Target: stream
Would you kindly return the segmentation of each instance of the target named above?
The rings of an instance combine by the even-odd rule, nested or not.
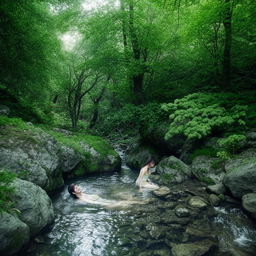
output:
[[[52,197],[56,218],[50,231],[39,236],[32,242],[26,253],[29,256],[121,256],[125,255],[136,256],[158,255],[160,256],[171,255],[171,244],[189,242],[203,239],[192,236],[192,241],[188,236],[184,236],[186,228],[190,220],[186,218],[173,217],[171,221],[162,221],[174,212],[172,203],[156,197],[149,191],[140,192],[135,189],[134,183],[138,173],[124,166],[118,173],[92,175],[69,180],[61,191]],[[210,223],[207,227],[202,227],[203,232],[211,233],[217,242],[219,249],[212,250],[209,255],[228,255],[251,256],[256,255],[256,230],[252,221],[239,209],[227,205],[213,208],[214,212],[208,219],[207,213],[195,216],[197,222],[204,218]],[[100,206],[83,203],[70,197],[66,187],[71,183],[75,183],[81,186],[83,192],[90,194],[96,194],[105,199],[118,200],[144,200],[153,199],[151,203],[141,206],[133,205],[124,209],[107,209]],[[186,197],[179,186],[175,194],[175,202],[183,203]],[[167,200],[172,201],[173,196]],[[182,218],[183,222],[178,221]]]

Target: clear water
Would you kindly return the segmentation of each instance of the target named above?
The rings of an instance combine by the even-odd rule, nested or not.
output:
[[[34,244],[29,250],[28,255],[38,255],[85,256],[98,255],[102,256],[115,255],[137,255],[132,252],[135,248],[131,249],[132,245],[132,239],[136,239],[136,230],[133,229],[132,224],[134,220],[133,212],[137,206],[133,205],[124,209],[120,209],[110,210],[100,206],[87,204],[75,199],[71,198],[67,190],[67,185],[71,183],[75,183],[79,185],[83,191],[89,194],[96,194],[105,199],[118,200],[145,200],[153,196],[149,191],[138,192],[135,187],[134,182],[138,173],[127,169],[123,169],[118,173],[94,175],[72,180],[56,195],[52,198],[56,216],[55,222],[51,231],[43,236],[42,244]]]
[[[159,214],[153,206],[147,205],[138,207],[134,205],[124,209],[119,209],[111,210],[100,206],[87,204],[75,199],[71,198],[67,190],[67,184],[74,183],[79,184],[83,191],[89,194],[96,194],[108,200],[147,200],[153,197],[150,191],[138,192],[134,185],[138,173],[123,166],[122,171],[117,173],[92,175],[69,181],[61,191],[55,195],[52,199],[55,210],[56,216],[55,222],[51,231],[43,235],[37,243],[32,243],[26,254],[28,256],[133,256],[137,256],[142,252],[160,249],[170,250],[163,241],[153,240],[142,234],[144,230],[140,228],[139,222],[143,221],[146,222],[148,217],[157,218]],[[220,251],[225,253],[231,250],[239,252],[244,256],[252,255],[256,256],[256,231],[254,223],[246,217],[241,210],[227,207],[215,207],[218,214],[213,220],[217,236],[219,241]],[[147,216],[143,212],[148,212]]]

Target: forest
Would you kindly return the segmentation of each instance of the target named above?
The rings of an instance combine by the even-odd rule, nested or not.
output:
[[[0,9],[0,155],[0,212],[22,212],[13,199],[14,189],[9,186],[17,178],[27,180],[38,185],[48,193],[60,188],[70,178],[79,177],[101,170],[106,171],[120,169],[121,163],[115,147],[121,148],[127,155],[132,154],[139,156],[128,156],[126,162],[131,169],[140,169],[142,163],[148,155],[154,155],[162,184],[170,187],[176,174],[161,170],[161,160],[170,155],[181,160],[193,169],[193,160],[202,155],[214,159],[210,166],[225,169],[225,173],[236,168],[231,162],[245,152],[244,158],[255,166],[256,128],[256,0],[12,0],[1,0]],[[233,182],[229,188],[228,181],[223,182],[228,189],[227,195],[240,200],[249,193],[254,193],[254,210],[249,210],[255,221],[256,211],[256,174],[247,175],[246,192],[233,192],[232,188],[240,186]],[[195,171],[192,176],[209,186],[219,183],[214,178]],[[29,238],[24,238],[17,249],[6,255],[12,255],[24,247]],[[31,238],[38,234],[41,227],[32,231],[29,225]],[[26,157],[16,150],[18,146],[27,150]],[[116,159],[110,164],[106,159],[109,155]],[[172,246],[172,255],[181,256]],[[168,255],[151,252],[147,255]],[[39,154],[29,151],[33,146]],[[135,251],[128,255],[143,255]],[[0,252],[7,249],[0,244]],[[8,149],[14,156],[7,157]],[[50,154],[51,158],[46,159],[45,154]],[[73,151],[80,155],[78,160]],[[111,253],[99,254],[94,255],[112,255]],[[237,161],[237,167],[243,161]],[[49,174],[54,169],[55,175]],[[250,248],[256,249],[255,243]],[[90,255],[86,254],[68,254],[73,255]],[[222,201],[223,193],[219,196]]]

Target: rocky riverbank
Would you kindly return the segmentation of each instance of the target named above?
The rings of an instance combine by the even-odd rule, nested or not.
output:
[[[134,217],[135,234],[129,238],[145,248],[145,252],[139,254],[140,256],[153,255],[193,256],[208,255],[229,255],[233,256],[246,254],[234,254],[235,248],[228,250],[221,246],[217,232],[215,232],[213,219],[217,214],[214,207],[228,203],[237,207],[242,207],[251,219],[256,219],[256,152],[255,147],[256,135],[252,132],[247,135],[247,143],[242,151],[233,156],[232,159],[221,160],[209,155],[198,154],[192,158],[192,146],[187,146],[186,157],[166,155],[154,148],[143,145],[133,146],[127,151],[126,162],[132,168],[140,168],[146,158],[153,156],[158,163],[155,172],[150,179],[162,187],[154,193],[156,200],[145,209],[141,207],[131,213]],[[97,172],[108,172],[120,169],[121,160],[118,154],[103,139],[93,136],[77,134],[64,130],[58,129],[46,131],[28,124],[21,125],[1,125],[0,130],[0,168],[16,173],[19,177],[11,184],[15,189],[11,199],[14,203],[14,212],[2,212],[0,229],[1,233],[0,251],[10,256],[25,246],[31,237],[35,236],[39,233],[53,221],[54,215],[50,199],[46,192],[51,192],[63,186],[65,178],[69,178]],[[216,147],[216,139],[212,138],[204,144]],[[188,145],[186,140],[181,146]],[[185,162],[180,159],[192,159]],[[20,232],[24,233],[24,236],[19,236]]]
[[[10,199],[13,204],[11,212],[2,212],[0,216],[0,252],[10,255],[18,251],[27,244],[30,238],[38,234],[54,220],[54,214],[52,205],[49,197],[46,192],[52,192],[62,187],[66,178],[98,172],[112,172],[120,169],[121,165],[121,160],[119,156],[109,144],[101,138],[94,136],[77,134],[64,130],[59,129],[51,130],[44,130],[19,120],[1,116],[0,137],[0,170],[16,173],[17,177],[9,186],[15,189]]]

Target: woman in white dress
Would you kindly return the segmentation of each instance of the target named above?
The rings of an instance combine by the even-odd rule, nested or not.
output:
[[[155,166],[155,163],[153,159],[151,159],[145,164],[146,165],[141,168],[140,173],[136,181],[136,186],[140,189],[146,189],[155,190],[159,188],[159,186],[155,184],[151,183],[153,182],[148,181],[148,177],[150,173],[149,174],[149,169]]]

